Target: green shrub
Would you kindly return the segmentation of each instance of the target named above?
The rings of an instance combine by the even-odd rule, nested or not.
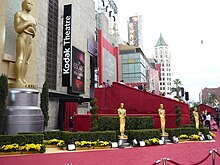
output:
[[[175,106],[176,112],[175,110],[176,116],[176,122],[175,120],[176,125],[178,128],[182,127],[181,124],[182,119],[181,116],[181,110],[179,106],[177,105]]]
[[[49,108],[49,102],[48,104],[49,100],[49,88],[47,82],[45,81],[43,85],[42,92],[40,96],[40,107],[43,113],[44,117],[44,127],[47,127],[48,126],[49,116],[49,112],[48,114]]]
[[[143,130],[128,130],[124,133],[128,136],[129,140],[130,141],[134,139],[138,140],[138,141],[147,139],[156,138],[160,138],[160,130],[158,129],[147,129]]]
[[[144,116],[146,117],[126,117],[125,131],[127,130],[131,130],[148,129],[152,129],[153,127],[153,117],[149,116]],[[119,130],[120,125],[119,118],[117,117],[106,116],[102,117],[99,117],[98,120],[98,129],[99,131],[114,130]]]
[[[16,135],[0,135],[0,146],[4,145],[13,144],[15,143],[19,145],[32,144],[30,143],[39,144],[43,144],[44,136],[43,134],[18,134]]]
[[[62,137],[62,135],[64,131],[46,131],[42,132],[20,132],[17,134],[44,134],[44,140],[59,139],[63,138]]]
[[[98,129],[99,131],[114,130],[119,130],[120,125],[119,122],[119,118],[117,117],[105,116],[103,117],[99,117],[98,120]],[[127,121],[127,118],[126,119]]]
[[[68,143],[71,143],[77,141],[94,141],[98,140],[109,141],[115,141],[116,139],[116,132],[114,131],[97,131],[95,132],[63,132],[63,136],[62,140],[63,140]]]
[[[90,110],[91,115],[92,114],[90,118],[91,120],[91,127],[90,131],[97,131],[98,129],[98,122],[97,124],[98,117],[97,112],[99,108],[96,104],[97,103],[97,99],[96,98],[92,98],[92,101],[91,99],[90,104],[92,108]]]
[[[199,133],[199,129],[198,131],[195,127],[185,127],[181,128],[178,128],[166,129],[167,133],[169,133],[169,137],[177,136],[175,137],[177,137],[183,134],[185,134],[189,136],[194,134],[198,134]],[[200,131],[205,135],[209,133],[207,132],[209,132],[207,128],[201,128]]]
[[[3,74],[0,77],[0,134],[4,133],[3,132],[4,125],[5,121],[4,115],[5,115],[6,108],[6,104],[5,101],[7,97],[8,93],[8,83],[7,76]]]

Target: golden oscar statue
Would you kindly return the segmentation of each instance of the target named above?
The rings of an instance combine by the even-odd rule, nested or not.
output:
[[[195,120],[196,129],[199,129],[199,114],[196,107],[194,107],[193,115]]]
[[[15,13],[14,20],[14,28],[17,33],[18,33],[16,41],[16,53],[15,70],[16,82],[13,87],[23,87],[25,88],[31,86],[25,79],[25,76],[27,72],[27,68],[32,52],[32,39],[35,37],[37,22],[35,19],[30,13],[31,10],[33,5],[33,1],[31,0],[24,0],[22,3],[22,11],[19,11]]]
[[[120,103],[120,108],[118,109],[118,113],[120,121],[120,134],[121,132],[120,138],[126,138],[128,137],[124,134],[125,130],[125,124],[126,110],[124,108],[124,103]]]
[[[162,136],[167,136],[168,134],[169,133],[165,132],[165,126],[166,122],[165,117],[165,110],[163,108],[163,104],[160,104],[160,108],[158,109],[158,113],[160,117],[160,121],[161,125]]]

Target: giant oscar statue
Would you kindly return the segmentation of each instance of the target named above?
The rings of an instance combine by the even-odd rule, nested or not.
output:
[[[197,110],[197,107],[194,107],[193,116],[194,116],[196,129],[199,129],[199,114]]]
[[[158,109],[158,113],[160,117],[161,128],[162,134],[161,135],[163,136],[167,136],[168,134],[169,133],[165,132],[165,126],[166,122],[165,117],[165,110],[163,108],[163,104],[160,104],[160,108]]]
[[[124,108],[124,103],[120,103],[120,109],[119,107],[118,112],[120,123],[120,134],[121,132],[120,138],[126,138],[128,137],[124,134],[125,130],[125,123],[126,119],[125,121],[126,114],[126,110]]]
[[[33,5],[33,1],[31,0],[24,0],[22,3],[22,11],[19,11],[15,13],[14,20],[14,28],[17,33],[18,33],[16,41],[16,54],[15,69],[16,83],[11,86],[18,87],[30,87],[30,84],[25,80],[26,72],[27,74],[27,69],[32,52],[32,39],[35,37],[37,22],[33,16],[30,13],[31,10]]]
[[[36,132],[43,131],[44,125],[44,117],[41,110],[38,106],[38,92],[35,88],[35,86],[28,83],[25,78],[27,72],[27,68],[32,52],[32,39],[35,37],[37,22],[34,17],[30,14],[33,4],[33,0],[23,0],[22,5],[22,11],[15,12],[14,21],[14,30],[18,33],[16,41],[16,55],[15,68],[16,82],[9,84],[8,102],[6,110],[5,123],[5,132],[9,134],[14,134],[20,132]]]

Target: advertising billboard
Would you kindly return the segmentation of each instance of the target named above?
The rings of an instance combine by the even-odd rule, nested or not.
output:
[[[110,81],[110,83],[114,82],[118,82],[118,51],[118,47],[116,47],[103,36],[102,31],[103,30],[99,29],[98,34],[98,73],[98,81],[99,85],[108,80]]]
[[[72,47],[72,58],[72,80],[71,93],[84,93],[84,88],[85,68],[85,56],[84,52],[83,52],[78,49],[74,47]]]
[[[139,16],[134,16],[129,18],[128,28],[129,34],[128,32],[129,38],[129,44],[132,46],[139,46],[138,40],[139,34],[138,20],[139,22],[138,17]]]
[[[115,56],[114,56],[107,50],[103,47],[103,59],[102,57],[103,61],[103,81],[111,80],[111,82],[116,82],[117,80],[116,65],[117,67],[116,63],[116,59]]]

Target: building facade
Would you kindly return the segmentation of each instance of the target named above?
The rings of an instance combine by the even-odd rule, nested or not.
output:
[[[125,45],[119,45],[119,70],[120,76],[119,76],[122,81],[123,79],[125,83],[130,85],[133,86],[137,84],[140,85],[140,84],[145,85],[145,87],[148,91],[152,91],[154,90],[156,94],[159,94],[159,76],[158,72],[154,66],[152,65],[154,60],[148,59],[150,60],[148,60],[142,51],[141,48],[133,46]]]
[[[160,74],[159,89],[161,93],[169,94],[171,92],[172,82],[171,62],[171,56],[169,52],[169,48],[162,36],[162,34],[161,33],[157,43],[155,47],[155,58],[160,66]]]
[[[48,128],[46,129],[54,129],[58,128],[59,122],[59,117],[62,122],[63,114],[65,111],[65,102],[73,102],[79,105],[76,111],[80,113],[86,113],[89,109],[89,100],[91,91],[90,92],[91,80],[91,62],[94,55],[88,49],[89,41],[96,42],[95,33],[96,22],[95,15],[95,4],[93,0],[55,0],[51,1],[45,0],[40,1],[34,1],[31,14],[37,21],[36,37],[33,40],[33,48],[31,57],[26,76],[27,81],[36,85],[38,91],[41,92],[43,84],[46,80],[49,86],[49,94],[50,98],[49,105],[49,114],[50,118]],[[22,0],[2,0],[0,7],[0,74],[7,74],[9,82],[15,82],[15,74],[14,69],[16,54],[16,39],[17,35],[14,29],[13,21],[14,19],[14,15],[17,11],[21,11]],[[71,12],[72,16],[71,31],[71,47],[73,51],[73,56],[78,53],[74,53],[76,50],[82,54],[83,58],[83,71],[79,73],[83,76],[82,82],[84,83],[82,87],[82,92],[70,90],[68,86],[63,86],[62,69],[63,71],[63,46],[64,42],[63,37],[63,29],[65,28],[64,15],[64,5],[68,4],[71,4],[72,8]],[[73,67],[73,71],[72,74],[76,73],[76,68]]]
[[[205,88],[201,90],[199,100],[200,98],[200,103],[201,103],[205,104],[205,100],[206,100],[212,95],[216,96],[217,103],[216,101],[215,104],[217,105],[214,105],[218,107],[218,105],[216,104],[220,103],[220,87],[217,88]]]

